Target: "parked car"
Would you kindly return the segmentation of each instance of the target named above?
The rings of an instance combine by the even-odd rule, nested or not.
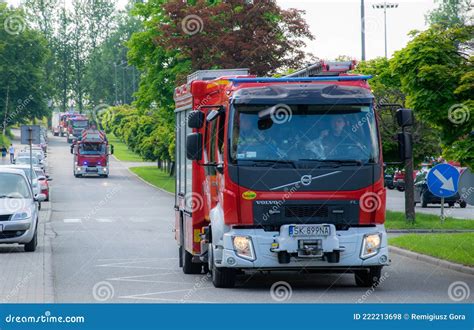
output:
[[[393,186],[399,191],[404,191],[405,189],[405,172],[400,170],[396,170],[393,176]]]
[[[387,188],[391,190],[392,190],[396,187],[394,187],[393,178],[394,174],[384,173],[384,183]]]
[[[434,195],[429,191],[427,183],[427,176],[429,172],[429,169],[419,170],[415,179],[414,188],[414,193],[415,205],[419,202],[424,209],[429,204],[441,204],[441,198]],[[445,197],[443,202],[447,203],[450,207],[454,207],[457,202],[461,208],[466,208],[467,202],[461,199],[459,193],[457,193],[450,197]]]
[[[24,154],[20,154],[15,160],[15,164],[20,165],[30,165],[30,158],[29,154],[28,156]],[[45,168],[45,166],[44,162],[40,161],[37,157],[33,156],[32,159],[32,163],[33,167],[39,167],[43,169]]]
[[[34,168],[34,172],[35,171],[38,178],[39,185],[40,187],[41,193],[45,195],[46,197],[45,201],[49,201],[49,195],[50,197],[49,190],[49,184],[48,182],[52,180],[41,168]]]
[[[44,201],[45,197],[42,193],[34,197],[34,195],[26,175],[22,170],[13,168],[1,167],[0,170],[0,226],[2,230],[0,232],[0,244],[14,244],[12,243],[24,244],[25,251],[32,252],[36,250],[37,244],[38,210],[38,202]]]

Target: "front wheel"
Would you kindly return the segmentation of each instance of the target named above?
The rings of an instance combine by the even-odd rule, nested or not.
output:
[[[34,252],[36,249],[38,240],[37,239],[37,227],[34,234],[34,235],[31,241],[29,242],[24,245],[24,250],[27,252]]]
[[[380,280],[382,267],[378,266],[379,267],[371,267],[370,269],[366,270],[358,270],[354,272],[356,284],[360,287],[374,287],[378,286]]]
[[[466,201],[460,201],[459,204],[461,208],[466,208],[467,204]]]
[[[193,255],[187,251],[184,247],[180,248],[181,257],[180,262],[182,262],[183,273],[186,274],[201,274],[202,270],[202,263],[193,263],[192,261]]]
[[[213,256],[213,247],[211,244],[209,247],[209,251],[212,251],[209,256],[209,268],[212,276],[212,280],[214,287],[219,288],[232,288],[235,286],[236,278],[236,270],[231,268],[226,268],[222,267],[220,268],[216,267]]]

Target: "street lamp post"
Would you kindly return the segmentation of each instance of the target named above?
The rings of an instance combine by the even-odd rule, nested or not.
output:
[[[366,57],[365,50],[365,7],[364,0],[361,0],[361,11],[360,9],[361,15],[361,60],[364,61],[365,61]]]
[[[387,59],[387,20],[386,15],[387,9],[393,8],[397,8],[398,7],[398,3],[390,3],[385,2],[381,3],[375,4],[372,6],[374,9],[383,9],[384,11],[384,30],[385,50],[385,56]]]

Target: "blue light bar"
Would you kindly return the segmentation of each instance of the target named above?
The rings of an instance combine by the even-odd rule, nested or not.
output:
[[[264,77],[250,78],[228,78],[229,81],[236,83],[241,83],[264,82],[304,82],[327,81],[348,81],[367,80],[373,77],[370,75],[362,75],[358,76],[331,76],[309,77],[303,77],[297,78],[299,77],[279,78]]]

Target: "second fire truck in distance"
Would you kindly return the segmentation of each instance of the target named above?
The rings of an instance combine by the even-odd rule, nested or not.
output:
[[[175,233],[179,248],[180,264],[187,275],[209,270],[215,287],[233,287],[238,274],[260,271],[295,270],[354,273],[357,286],[372,286],[380,280],[382,267],[389,264],[387,237],[384,225],[386,192],[384,187],[382,151],[374,100],[367,81],[370,77],[345,73],[355,65],[349,63],[322,63],[283,78],[260,78],[249,75],[246,69],[199,71],[188,77],[188,83],[175,89],[176,117],[176,168]]]
[[[113,145],[109,145],[105,135],[102,131],[91,129],[87,129],[82,132],[81,138],[76,140],[72,146],[71,144],[71,152],[74,156],[73,165],[73,173],[75,177],[88,176],[95,176],[108,177],[110,170],[109,155],[113,154]]]

